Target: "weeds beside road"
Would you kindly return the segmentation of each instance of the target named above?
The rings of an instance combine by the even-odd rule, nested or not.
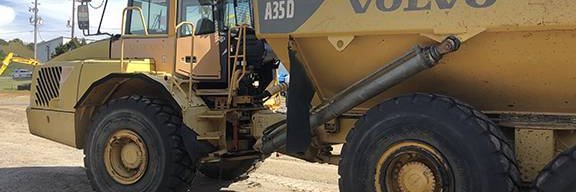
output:
[[[23,80],[17,79],[19,80],[12,79],[12,77],[0,77],[0,92],[7,92],[16,91],[18,86],[19,85],[28,84],[26,83],[31,83],[31,80],[29,79],[21,79]]]

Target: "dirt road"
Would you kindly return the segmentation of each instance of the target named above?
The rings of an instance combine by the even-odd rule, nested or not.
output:
[[[82,151],[31,135],[28,130],[25,113],[25,109],[30,99],[26,94],[18,93],[0,93],[0,192],[93,192],[84,172]],[[289,192],[293,191],[308,192],[338,191],[337,182],[337,166],[314,164],[305,162],[284,156],[269,158],[258,170],[251,174],[249,178],[239,181],[230,183],[211,180],[201,175],[197,176],[189,191],[197,192],[227,191],[250,192]]]

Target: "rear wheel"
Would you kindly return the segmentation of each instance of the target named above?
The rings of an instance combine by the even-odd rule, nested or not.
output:
[[[468,106],[447,97],[434,95],[415,94],[394,99],[386,102],[372,109],[358,122],[356,126],[349,134],[342,151],[342,158],[339,166],[340,182],[340,190],[345,192],[358,191],[399,192],[457,192],[462,191],[475,192],[518,191],[519,172],[510,146],[500,129],[486,117],[482,114]]]
[[[257,169],[260,161],[259,159],[247,159],[249,160],[228,161],[200,164],[199,171],[204,174],[204,175],[213,179],[224,180],[234,180],[240,177],[245,176],[256,169]]]
[[[178,131],[182,125],[182,120],[178,112],[161,100],[154,99],[138,96],[131,96],[113,100],[101,107],[99,111],[91,125],[85,149],[85,165],[87,174],[94,189],[101,192],[127,191],[148,192],[164,191],[171,192],[183,191],[193,179],[195,171],[195,160],[191,159],[184,149],[184,145]]]
[[[576,146],[559,155],[543,169],[539,175],[534,182],[534,189],[531,191],[538,192],[573,192],[576,188],[576,177],[573,176],[576,172]]]

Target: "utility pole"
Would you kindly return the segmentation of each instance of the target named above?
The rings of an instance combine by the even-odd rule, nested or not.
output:
[[[35,0],[34,9],[34,59],[37,59],[37,47],[38,29],[38,0]]]
[[[72,40],[75,36],[75,20],[76,4],[76,0],[71,0],[73,1],[72,6],[72,17],[71,22],[72,20],[71,25],[71,38]]]
[[[37,59],[37,53],[38,27],[41,21],[41,18],[38,17],[38,0],[34,0],[34,7],[29,9],[29,11],[33,14],[31,18],[30,17],[30,22],[34,27],[34,59]]]

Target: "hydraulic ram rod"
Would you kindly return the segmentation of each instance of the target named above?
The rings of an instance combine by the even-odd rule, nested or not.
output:
[[[315,113],[310,116],[310,127],[312,132],[321,125],[352,109],[362,103],[417,74],[420,72],[433,67],[441,60],[444,55],[458,50],[461,43],[457,37],[450,36],[440,44],[424,48],[417,46],[403,56],[399,58],[363,79],[357,82],[333,97]],[[286,133],[287,123],[277,127],[267,135],[262,138],[262,145],[260,151],[265,154],[271,153],[275,151],[286,144],[287,132]]]

